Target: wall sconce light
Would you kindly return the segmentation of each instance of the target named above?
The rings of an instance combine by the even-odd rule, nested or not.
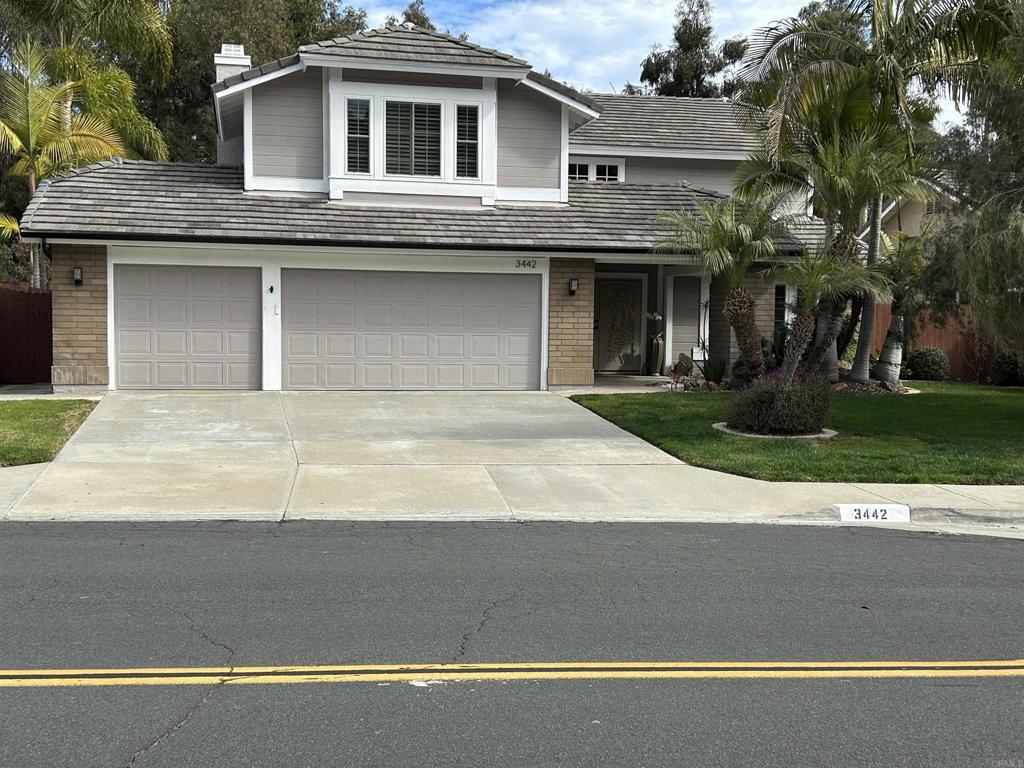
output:
[[[84,269],[80,266],[76,266],[72,268],[72,277],[74,284],[79,286],[83,284],[84,280]]]
[[[579,288],[579,279],[574,277],[569,279],[568,284],[568,291],[570,295],[575,295]]]

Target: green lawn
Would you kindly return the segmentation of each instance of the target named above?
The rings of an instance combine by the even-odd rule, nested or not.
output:
[[[96,403],[88,400],[20,400],[0,402],[0,467],[45,462],[51,460],[94,408]]]
[[[576,402],[690,464],[767,480],[990,484],[1024,484],[1024,390],[961,384],[911,382],[922,394],[902,396],[837,396],[827,426],[839,430],[839,437],[829,440],[786,440],[746,438],[722,434],[710,428],[713,422],[720,421],[728,393],[593,395],[573,397]]]

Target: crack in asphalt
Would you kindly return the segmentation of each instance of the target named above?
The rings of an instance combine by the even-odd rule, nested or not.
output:
[[[493,601],[487,605],[483,611],[479,622],[476,628],[464,634],[457,653],[453,656],[452,661],[456,662],[463,658],[467,650],[468,645],[470,641],[481,633],[490,620],[494,610],[514,600],[519,595],[519,588],[513,590],[510,594],[503,598]]]
[[[233,673],[234,667],[233,663],[236,651],[228,645],[213,638],[198,625],[188,611],[182,610],[178,612],[188,621],[190,630],[212,646],[225,650],[228,655],[224,665],[229,668],[225,678],[214,684],[201,696],[190,704],[179,719],[159,734],[147,744],[134,751],[130,756],[124,768],[131,768],[137,760],[154,747],[167,739],[190,722],[194,716],[227,681],[228,677]]]

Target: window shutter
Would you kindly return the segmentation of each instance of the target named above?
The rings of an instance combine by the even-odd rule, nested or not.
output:
[[[368,100],[354,99],[349,99],[347,103],[347,172],[352,173],[370,173],[370,106]]]
[[[406,102],[392,102],[388,101],[386,107],[386,135],[385,139],[386,157],[386,173],[391,174],[412,174],[412,122],[413,104]]]

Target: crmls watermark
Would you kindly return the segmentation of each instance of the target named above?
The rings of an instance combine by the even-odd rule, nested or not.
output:
[[[1024,768],[1024,758],[1007,758],[1003,759],[993,759],[990,763],[990,768]]]

